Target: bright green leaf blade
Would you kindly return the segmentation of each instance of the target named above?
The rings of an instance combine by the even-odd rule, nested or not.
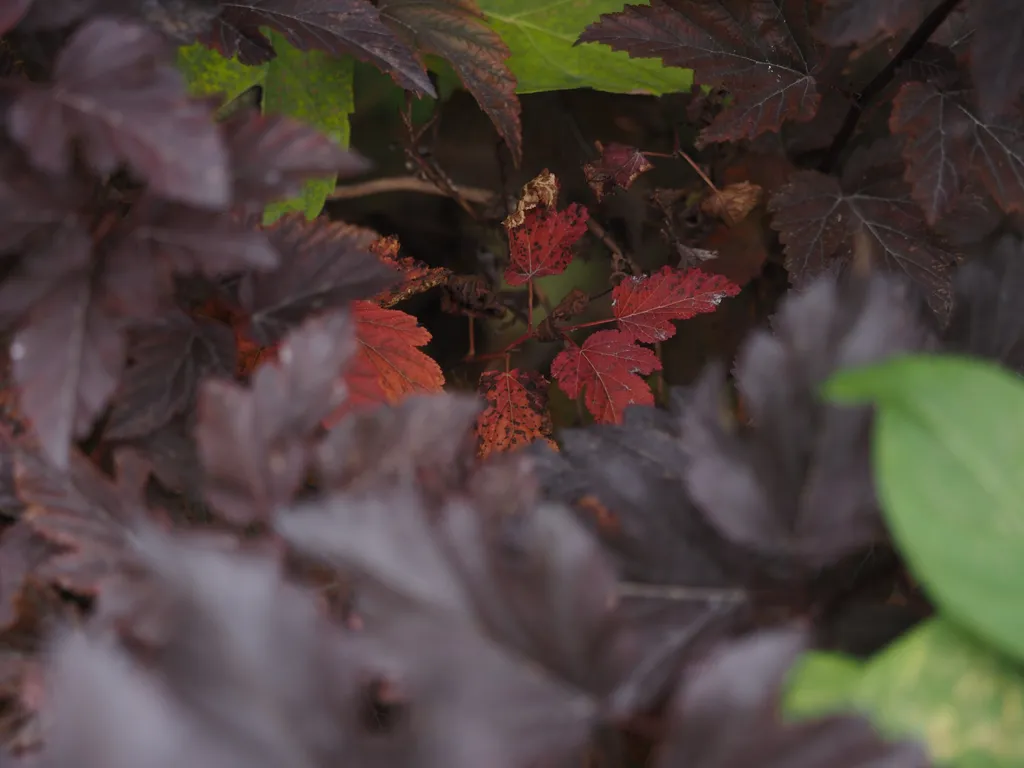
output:
[[[873,440],[873,465],[881,500],[889,526],[910,566],[935,601],[950,614],[1005,651],[1024,661],[1024,380],[989,362],[946,356],[915,355],[896,359],[874,366],[841,373],[826,385],[826,394],[843,402],[873,400],[878,408]]]
[[[818,716],[848,707],[862,675],[862,664],[854,659],[838,654],[817,651],[804,654],[794,666],[789,675],[784,695],[783,708],[787,715],[799,718]]]
[[[785,714],[799,718],[817,717],[839,711],[857,711],[869,716],[879,729],[890,737],[916,738],[926,744],[934,762],[956,768],[974,768],[1024,765],[1024,680],[1020,669],[947,619],[938,617],[923,623],[864,664],[829,654],[809,653],[799,662],[790,676],[784,702]]]
[[[620,11],[627,3],[623,0],[479,0],[478,5],[485,14],[491,27],[500,35],[511,51],[509,66],[518,81],[517,92],[526,93],[587,87],[608,92],[661,94],[691,90],[692,70],[664,66],[659,59],[632,59],[624,52],[614,52],[607,46],[595,44],[572,46],[584,28],[597,20],[601,14]],[[642,0],[637,0],[632,4],[643,4]]]
[[[301,212],[310,220],[316,217],[323,209],[325,202],[336,187],[336,177],[331,177],[322,179],[313,179],[306,182],[299,196],[267,205],[264,211],[263,220],[264,225],[272,224],[285,214],[292,212]]]
[[[353,63],[350,58],[334,57],[317,50],[305,52],[295,49],[279,33],[271,32],[270,36],[277,55],[268,65],[264,86],[263,105],[265,113],[287,115],[318,129],[347,148],[350,137],[349,115],[354,111]],[[310,220],[318,215],[335,186],[336,177],[309,180],[298,198],[272,204],[265,210],[264,223],[269,224],[288,211],[303,211]]]
[[[178,67],[185,77],[190,91],[194,96],[207,96],[221,94],[225,95],[225,102],[236,98],[250,87],[262,83],[266,74],[267,65],[249,66],[240,63],[235,59],[228,59],[200,43],[178,48],[177,61]]]

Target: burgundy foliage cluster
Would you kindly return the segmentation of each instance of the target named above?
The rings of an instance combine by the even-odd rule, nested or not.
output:
[[[790,723],[779,714],[779,692],[792,662],[806,646],[870,654],[931,612],[891,546],[879,512],[869,464],[870,411],[824,404],[817,389],[834,371],[908,351],[946,349],[987,356],[1024,372],[1024,258],[1015,216],[1024,206],[1024,128],[1019,115],[1024,55],[1016,0],[658,0],[601,18],[581,38],[694,69],[706,92],[702,143],[785,157],[793,170],[765,194],[794,284],[767,328],[747,338],[732,370],[712,364],[692,387],[671,392],[671,408],[629,407],[622,422],[564,431],[558,443],[478,458],[476,397],[454,393],[415,396],[323,426],[349,396],[339,374],[357,352],[350,302],[375,296],[398,281],[354,228],[290,215],[269,228],[258,224],[265,203],[297,192],[304,179],[362,170],[365,162],[299,123],[245,111],[216,122],[214,102],[188,98],[168,43],[199,40],[255,63],[272,56],[266,25],[307,46],[363,55],[412,91],[431,91],[416,55],[394,30],[431,3],[324,0],[0,0],[4,86],[0,101],[0,313],[9,347],[0,457],[0,765],[57,768],[376,766],[422,768],[657,765],[661,768],[927,766],[920,744],[883,739],[866,719],[848,714]],[[241,306],[259,343],[277,346],[275,361],[236,376],[237,340],[230,324],[203,307]],[[322,13],[320,27],[304,26],[300,6]]]

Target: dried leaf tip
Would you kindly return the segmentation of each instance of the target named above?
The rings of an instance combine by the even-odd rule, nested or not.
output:
[[[508,216],[503,222],[506,229],[511,229],[522,225],[528,212],[539,206],[550,208],[554,206],[558,197],[559,185],[555,174],[545,168],[539,175],[524,185],[515,211]]]

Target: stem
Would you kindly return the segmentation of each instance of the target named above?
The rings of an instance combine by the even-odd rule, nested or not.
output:
[[[582,323],[566,327],[561,329],[564,334],[567,334],[577,330],[613,322],[614,322],[618,319],[613,317]]]
[[[468,326],[468,350],[467,357],[471,358],[475,358],[475,318],[471,315],[467,317],[469,325]]]
[[[490,360],[495,359],[499,359],[510,353],[517,347],[529,340],[533,335],[533,331],[525,333],[508,344],[500,351],[483,355],[475,356],[471,358],[467,356],[464,362]]]
[[[853,135],[863,111],[864,105],[884,90],[889,84],[900,67],[907,61],[915,56],[961,0],[945,0],[926,17],[897,54],[865,87],[850,108],[842,125],[819,168],[821,172],[828,173],[834,168],[842,151]]]
[[[533,320],[534,290],[533,280],[531,278],[528,282],[528,298],[527,317],[528,333],[532,334],[534,326]]]
[[[682,149],[678,149],[677,152],[695,171],[700,177],[715,193],[720,192],[716,186],[694,160]]]

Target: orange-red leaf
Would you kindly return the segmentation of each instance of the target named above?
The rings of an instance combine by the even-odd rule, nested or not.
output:
[[[477,432],[480,439],[479,454],[482,459],[494,453],[510,451],[539,439],[554,445],[550,439],[553,429],[548,407],[547,380],[536,372],[514,369],[507,372],[499,371],[485,371],[480,378],[479,389],[483,394],[488,405],[478,418]]]
[[[505,279],[510,286],[522,285],[533,279],[548,275],[560,274],[567,268],[572,259],[572,248],[585,232],[589,214],[586,208],[574,203],[562,211],[544,207],[536,207],[526,213],[522,224],[508,230],[510,253],[510,263],[505,273]]]
[[[631,404],[653,405],[654,401],[650,386],[640,377],[661,369],[661,362],[651,349],[635,344],[632,334],[621,331],[600,331],[593,334],[580,346],[572,346],[560,353],[553,361],[551,372],[567,396],[575,398],[584,393],[584,403],[596,421],[608,423],[621,422],[624,409]]]
[[[416,294],[424,292],[447,282],[452,271],[442,267],[431,267],[410,257],[400,256],[400,244],[397,236],[379,237],[369,248],[384,264],[397,270],[401,275],[401,282],[375,296],[373,301],[384,307],[390,307]]]
[[[359,348],[357,354],[344,375],[348,390],[348,397],[345,403],[325,420],[325,426],[330,427],[351,411],[386,403],[396,403],[408,395],[441,391],[445,382],[443,374],[437,363],[418,348],[430,341],[432,335],[416,321],[415,317],[399,310],[383,308],[369,301],[362,300],[351,303]]]
[[[682,270],[665,267],[648,277],[632,277],[624,280],[613,289],[613,311],[621,330],[640,342],[653,343],[664,341],[672,337],[676,331],[672,321],[688,319],[696,315],[715,311],[723,298],[739,294],[740,287],[723,276],[706,273],[697,268]]]

